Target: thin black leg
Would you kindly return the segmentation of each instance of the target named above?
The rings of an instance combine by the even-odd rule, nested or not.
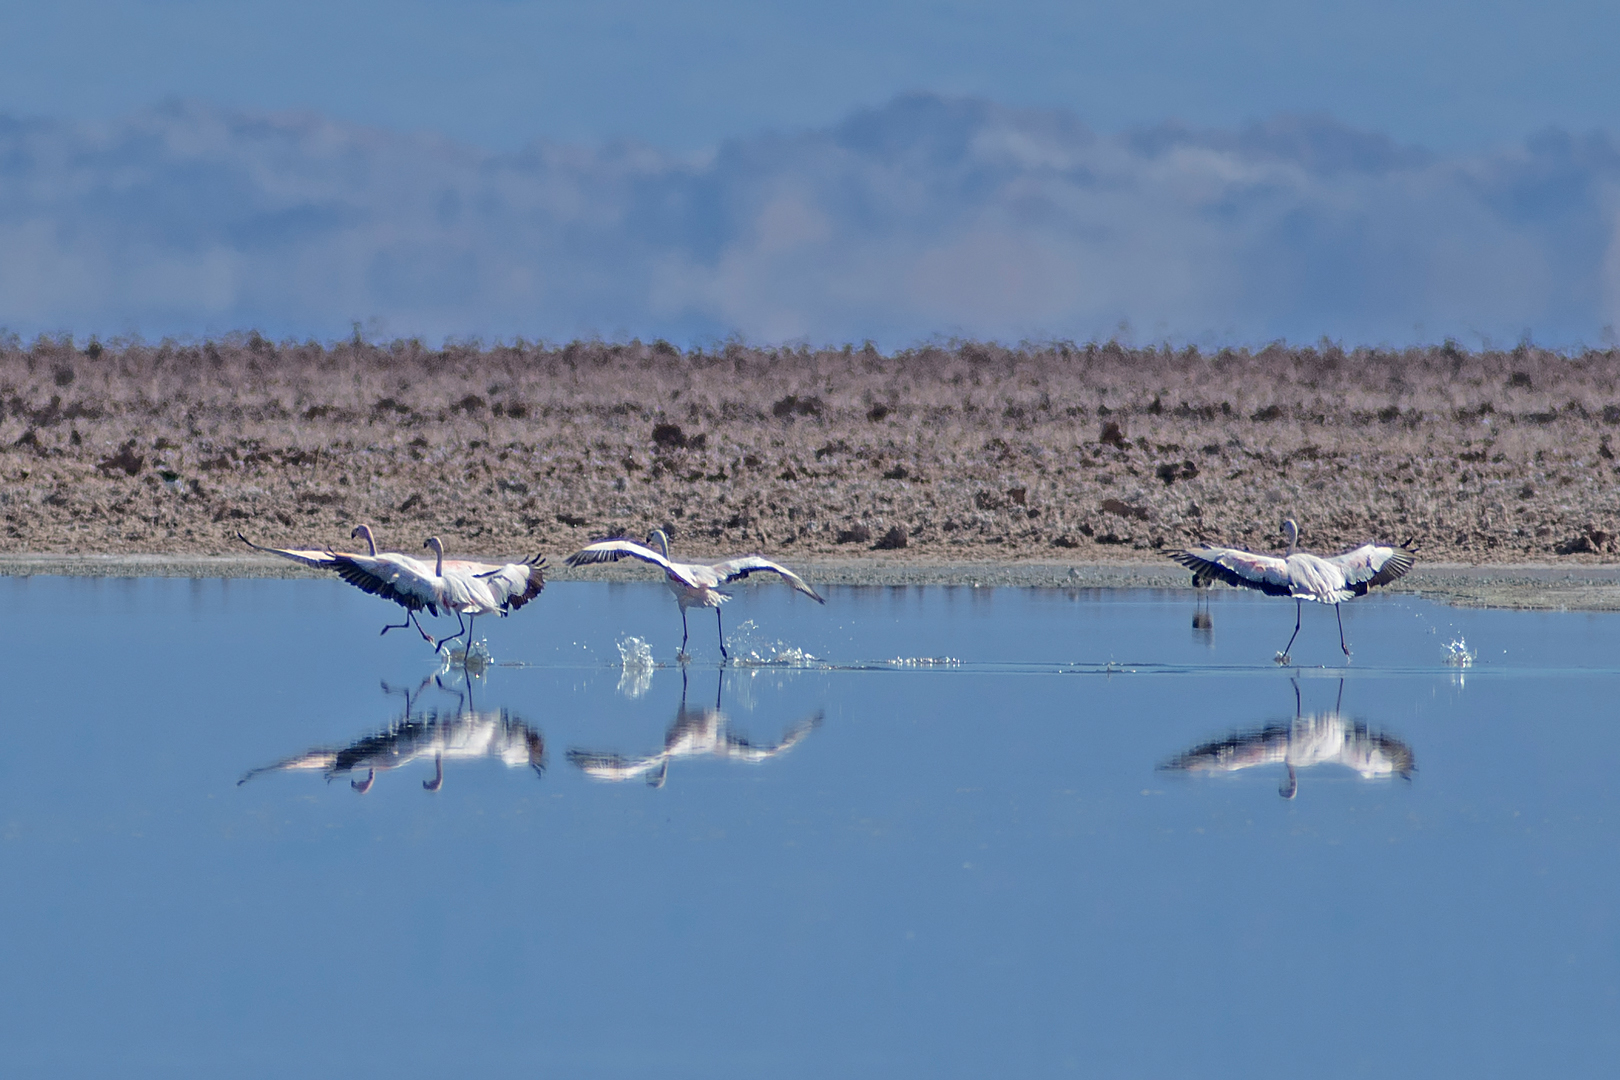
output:
[[[685,606],[680,607],[683,626],[683,637],[679,652],[682,655],[686,654],[686,650],[689,636],[688,631],[687,614]]]
[[[728,654],[725,645],[721,620],[721,610],[718,606],[715,608],[717,617],[717,632],[719,633],[720,649],[723,660],[728,659]]]
[[[1341,640],[1341,648],[1347,659],[1351,654],[1345,641],[1342,623],[1342,614],[1340,606],[1337,602],[1334,606],[1338,620],[1339,629]]]
[[[414,613],[407,612],[408,616],[406,620],[400,624],[388,624],[384,626],[380,632],[380,636],[386,634],[389,630],[399,628],[408,628],[411,624],[414,617]]]
[[[458,620],[458,633],[448,638],[440,640],[436,645],[436,649],[443,649],[448,643],[461,637],[467,630],[466,621],[463,619],[462,612],[456,612]]]
[[[1282,653],[1283,658],[1288,658],[1290,654],[1291,645],[1296,638],[1301,626],[1302,612],[1302,600],[1296,600],[1296,625],[1290,638]]]
[[[425,641],[437,648],[437,643],[436,639],[427,633],[420,625],[416,614],[413,610],[410,614],[410,620],[416,627]]]

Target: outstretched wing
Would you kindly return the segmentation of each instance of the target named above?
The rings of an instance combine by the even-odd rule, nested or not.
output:
[[[546,561],[542,555],[538,554],[532,558],[518,563],[510,563],[496,567],[490,567],[474,574],[486,582],[503,611],[517,610],[538,596],[544,588]]]
[[[626,557],[638,559],[660,567],[669,575],[691,588],[702,588],[706,583],[695,580],[684,565],[673,563],[658,552],[629,540],[619,538],[600,541],[586,546],[565,558],[565,564],[571,567],[606,562],[614,562]]]
[[[280,549],[259,545],[247,539],[240,530],[236,532],[237,537],[253,549],[288,559],[312,567],[324,569],[333,569],[336,554],[329,550],[289,549]]]
[[[331,567],[345,581],[366,592],[397,603],[413,612],[425,608],[433,615],[438,615],[439,592],[433,585],[434,578],[424,565],[409,557],[391,554],[374,557],[349,554],[332,555]]]
[[[748,555],[710,566],[722,584],[744,578],[756,572],[767,572],[779,575],[796,590],[810,597],[819,603],[825,603],[825,599],[793,572],[778,564],[757,555]]]
[[[1368,544],[1326,560],[1340,568],[1344,574],[1347,586],[1358,596],[1363,595],[1371,588],[1388,584],[1406,574],[1415,564],[1415,549],[1407,545],[1392,547]]]
[[[1269,595],[1292,596],[1286,561],[1280,558],[1252,553],[1235,549],[1206,547],[1201,549],[1173,551],[1168,554],[1171,559],[1193,570],[1196,584],[1213,579],[1235,586],[1256,589]]]

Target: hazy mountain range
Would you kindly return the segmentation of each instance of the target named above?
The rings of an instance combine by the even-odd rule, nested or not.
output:
[[[1326,336],[1352,344],[1455,338],[1568,345],[1609,343],[1620,320],[1620,140],[1547,131],[1526,143],[1468,157],[1440,156],[1319,117],[1282,117],[1239,130],[1192,130],[1172,125],[1100,135],[1072,114],[913,94],[849,116],[835,128],[739,137],[694,158],[627,144],[584,146],[537,142],[517,153],[494,153],[432,135],[368,129],[309,114],[246,114],[183,101],[100,125],[0,117],[0,325],[16,333],[191,335],[257,328],[272,336],[345,337],[356,320],[374,337],[665,337],[680,344],[737,334],[755,342],[872,340],[891,347],[939,336],[1241,343]]]

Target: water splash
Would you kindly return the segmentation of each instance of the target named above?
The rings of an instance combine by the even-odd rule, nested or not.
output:
[[[1460,668],[1466,668],[1471,667],[1478,654],[1468,649],[1465,639],[1460,634],[1456,639],[1446,644],[1444,662],[1448,666]]]
[[[618,640],[616,644],[621,656],[622,672],[616,690],[631,700],[639,699],[649,691],[656,665],[649,643],[639,637],[628,636]]]
[[[441,674],[459,668],[475,675],[482,675],[494,662],[494,658],[485,641],[481,639],[462,649],[440,649]]]
[[[805,667],[817,664],[819,659],[807,650],[778,640],[768,641],[762,639],[753,620],[747,620],[737,627],[727,643],[732,666],[759,667]]]

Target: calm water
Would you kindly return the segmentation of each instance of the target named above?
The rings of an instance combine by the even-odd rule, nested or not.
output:
[[[1291,672],[1270,662],[1293,626],[1289,604],[1222,592],[1211,602],[1212,632],[1192,630],[1192,594],[946,589],[831,589],[824,609],[778,588],[744,589],[725,614],[733,652],[758,661],[720,671],[712,614],[693,612],[691,665],[672,666],[680,619],[663,586],[556,585],[517,617],[479,627],[497,663],[479,678],[439,671],[421,641],[376,631],[393,610],[336,582],[39,579],[0,579],[10,632],[0,807],[0,1031],[8,1075],[500,1075],[720,1077],[1605,1075],[1620,1048],[1620,811],[1609,775],[1620,760],[1620,619],[1612,615],[1461,611],[1389,596],[1344,609],[1354,662],[1342,665],[1330,611],[1308,610]],[[621,640],[644,637],[660,668],[621,663]],[[1464,638],[1472,666],[1448,666],[1448,644]]]

